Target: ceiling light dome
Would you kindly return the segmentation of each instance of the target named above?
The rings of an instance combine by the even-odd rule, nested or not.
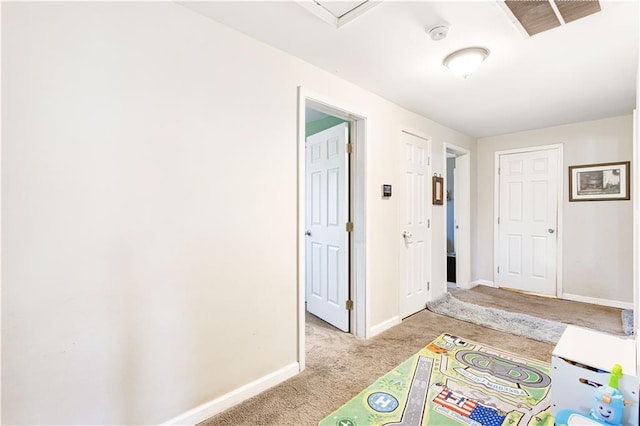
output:
[[[461,49],[450,54],[444,59],[443,64],[448,68],[449,68],[454,75],[466,78],[470,74],[475,71],[488,56],[490,52],[486,49],[481,47],[471,47],[467,48]]]

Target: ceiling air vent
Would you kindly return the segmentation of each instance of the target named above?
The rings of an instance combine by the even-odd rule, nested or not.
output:
[[[600,11],[600,5],[598,0],[580,0],[582,1],[571,0],[498,0],[498,2],[514,24],[527,36],[531,36],[557,27]]]
[[[373,7],[379,4],[382,0],[367,0],[345,1],[319,0],[296,0],[298,4],[322,20],[328,23],[333,27],[338,28],[359,16]]]
[[[601,11],[600,5],[598,0],[589,1],[561,0],[555,0],[555,3],[566,24],[568,23],[595,13]]]

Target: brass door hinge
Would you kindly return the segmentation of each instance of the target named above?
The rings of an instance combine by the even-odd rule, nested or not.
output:
[[[346,146],[346,153],[350,154],[353,153],[353,147],[352,143],[347,143]]]
[[[353,222],[347,222],[346,225],[346,232],[353,232]]]
[[[352,300],[347,300],[346,303],[346,310],[353,310],[353,307],[354,305]]]

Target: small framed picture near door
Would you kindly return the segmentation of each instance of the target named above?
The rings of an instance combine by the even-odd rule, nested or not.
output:
[[[572,166],[569,167],[569,201],[595,201],[618,200],[630,200],[630,161],[625,162],[606,163]]]
[[[443,193],[444,195],[443,186],[443,177],[434,175],[432,179],[432,204],[437,205],[443,205]]]

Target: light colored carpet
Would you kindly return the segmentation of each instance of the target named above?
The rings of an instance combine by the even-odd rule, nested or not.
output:
[[[402,362],[444,332],[455,334],[480,343],[532,358],[550,362],[553,345],[498,331],[424,310],[404,320],[399,325],[369,340],[358,340],[349,334],[341,332],[311,315],[307,315],[306,329],[307,333],[307,368],[301,374],[202,423],[204,425],[279,425],[316,425],[320,420],[356,395],[378,378]],[[620,310],[574,302],[561,301],[492,289],[488,292],[479,287],[461,294],[454,292],[458,299],[508,310],[515,311],[520,307],[526,313],[535,312],[537,316],[562,322],[585,326],[589,326],[592,316],[601,327],[616,330],[622,335]]]
[[[622,309],[539,296],[510,291],[484,286],[477,286],[470,290],[455,289],[451,290],[451,294],[462,301],[513,312],[519,312],[567,324],[571,324],[622,336],[625,335],[622,328],[621,313]]]
[[[427,307],[430,311],[504,332],[513,334],[556,345],[567,325],[551,320],[544,319],[525,314],[508,311],[461,301],[457,299],[448,292],[443,297],[428,303]]]

